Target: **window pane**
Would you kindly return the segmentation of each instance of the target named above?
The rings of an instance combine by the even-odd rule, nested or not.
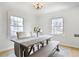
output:
[[[58,26],[58,21],[56,20],[52,20],[52,26]]]
[[[63,27],[54,27],[54,31],[57,32],[62,32],[63,31]]]
[[[11,25],[17,26],[17,17],[11,16]]]
[[[18,32],[23,32],[23,27],[18,27]]]
[[[58,24],[59,26],[63,26],[63,18],[59,18],[58,20]]]
[[[13,26],[10,27],[12,32],[13,30],[14,32],[14,27]]]
[[[12,16],[10,17],[11,21],[11,25],[13,25],[13,21],[14,17]]]
[[[16,23],[18,18],[14,16],[13,22],[14,20]]]
[[[17,25],[18,26],[23,26],[23,23],[22,22],[18,22]]]
[[[17,26],[18,25],[16,21],[13,21],[13,26]]]
[[[11,18],[11,22],[14,18],[13,16],[9,17]]]
[[[16,32],[15,31],[11,31],[11,35],[14,36],[16,36]]]
[[[52,20],[52,26],[63,26],[63,22],[62,19],[55,19],[57,20]]]
[[[22,23],[23,22],[23,18],[18,18],[18,22]]]
[[[9,25],[14,25],[13,19],[12,21],[11,19],[11,24]]]
[[[11,31],[13,31],[17,32],[17,30],[18,32],[17,27],[11,26]]]

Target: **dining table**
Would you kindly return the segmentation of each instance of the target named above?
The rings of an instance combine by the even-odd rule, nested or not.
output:
[[[34,54],[35,50],[34,52],[35,48],[35,44],[37,46],[38,50],[40,49],[39,46],[41,43],[41,47],[45,47],[44,46],[45,43],[47,45],[53,36],[49,34],[45,35],[40,35],[37,37],[35,36],[29,37],[18,39],[11,39],[12,42],[14,42],[14,51],[16,56],[19,57],[28,57],[31,53],[32,49]]]

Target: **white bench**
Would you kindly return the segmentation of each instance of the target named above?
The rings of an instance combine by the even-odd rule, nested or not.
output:
[[[58,49],[59,41],[50,41],[49,44],[43,47],[36,52],[29,56],[30,57],[47,57],[52,53],[54,52],[52,51],[56,51]]]

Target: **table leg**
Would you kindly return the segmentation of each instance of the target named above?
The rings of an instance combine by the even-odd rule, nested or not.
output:
[[[59,46],[58,44],[57,47],[56,51],[60,51]]]
[[[42,44],[41,48],[42,47],[44,47],[44,42],[40,42],[40,44]]]
[[[35,52],[35,47],[33,45],[33,52]]]
[[[29,56],[28,51],[28,47],[25,47],[24,56],[25,57]]]
[[[14,45],[14,51],[16,56],[19,57],[20,57],[20,44],[19,44],[15,42]]]
[[[37,44],[37,48],[39,51],[40,47],[39,49],[39,44]]]
[[[34,45],[32,45],[29,52],[28,53],[29,56],[33,48],[33,54],[35,52]]]
[[[24,56],[24,52],[23,54],[24,50],[24,48],[21,44],[20,47],[20,57],[23,57]]]
[[[46,40],[46,44],[48,44],[48,40]]]

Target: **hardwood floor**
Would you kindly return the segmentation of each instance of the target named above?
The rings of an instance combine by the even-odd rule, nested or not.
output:
[[[60,45],[64,48],[67,48],[69,51],[70,56],[75,57],[79,57],[79,48],[69,47],[71,46]]]
[[[79,57],[79,49],[77,48],[70,47],[61,45],[60,47],[60,51],[55,53],[56,54],[50,54],[49,58],[50,57]],[[12,49],[10,50],[8,50],[0,53],[0,57],[16,57],[14,53],[14,50]]]
[[[0,57],[6,57],[13,53],[14,53],[14,49],[12,47],[12,49],[0,52]]]
[[[72,48],[74,49],[70,48],[70,52],[73,57],[79,57],[79,49]]]

